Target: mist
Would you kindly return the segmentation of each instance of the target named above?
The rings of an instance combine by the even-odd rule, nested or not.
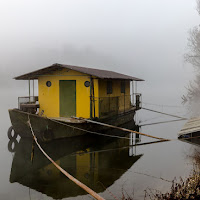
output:
[[[1,26],[0,39],[1,46],[0,51],[1,58],[0,71],[0,76],[1,90],[15,98],[21,95],[27,95],[28,87],[26,81],[14,81],[13,77],[41,68],[46,67],[54,63],[68,64],[110,70],[145,79],[145,82],[138,84],[139,90],[143,95],[144,101],[160,103],[177,104],[181,103],[181,96],[184,93],[186,84],[193,78],[193,68],[188,64],[184,62],[183,56],[187,49],[188,31],[199,23],[199,17],[196,11],[196,0],[191,0],[161,1],[157,0],[143,1],[136,0],[132,1],[66,1],[62,0],[58,1],[49,0],[39,1],[0,1],[0,22]],[[174,102],[173,96],[178,94],[180,97]]]

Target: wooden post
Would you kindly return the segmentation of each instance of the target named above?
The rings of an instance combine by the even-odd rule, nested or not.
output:
[[[135,83],[135,93],[137,93],[137,80]]]
[[[33,80],[33,98],[34,96],[34,78]]]
[[[134,81],[132,81],[132,105],[134,105]]]
[[[30,79],[28,80],[29,86],[29,104],[30,102]]]
[[[90,119],[92,119],[92,79],[90,75]]]
[[[140,108],[140,95],[138,94],[136,94],[136,110],[139,110]]]
[[[125,112],[125,91],[124,93],[124,114]]]
[[[94,88],[94,82],[92,78],[92,91],[93,99],[93,103],[94,115],[94,119],[95,117],[95,101]]]

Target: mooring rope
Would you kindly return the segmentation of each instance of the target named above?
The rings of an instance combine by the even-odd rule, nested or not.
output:
[[[100,125],[105,126],[112,128],[121,130],[126,132],[130,132],[134,133],[148,137],[160,140],[167,140],[169,139],[161,138],[154,136],[146,134],[136,131],[135,131],[121,127],[118,127],[113,125],[107,124],[100,122],[87,119],[83,118],[74,117],[72,118],[79,119],[84,120],[84,121]]]
[[[159,124],[166,123],[175,122],[185,120],[187,119],[178,119],[176,120],[171,120],[159,122],[157,122],[146,124],[139,124],[139,126],[146,126]]]
[[[47,119],[48,119],[55,122],[71,128],[74,129],[75,129],[85,132],[98,135],[109,137],[112,137],[122,139],[126,139],[130,140],[130,138],[129,137],[125,137],[113,135],[106,134],[93,131],[91,131],[77,127],[70,125],[69,125],[65,123],[63,123],[57,120],[52,119],[47,117]]]
[[[48,119],[55,122],[71,128],[74,129],[75,129],[85,132],[98,135],[103,136],[116,138],[123,139],[132,140],[131,138],[127,137],[118,136],[114,135],[99,133],[100,132],[91,131],[77,127],[70,125],[67,124],[54,119],[49,118],[46,116],[44,116]],[[135,131],[120,127],[118,127],[111,125],[98,122],[90,120],[84,118],[80,118],[81,119],[85,121],[86,121],[99,124],[100,125],[108,126],[112,128],[119,129],[126,132],[130,132],[149,137],[160,140],[167,140],[169,139],[161,138],[150,135]],[[75,117],[72,118],[78,119],[80,119],[76,117]]]
[[[33,130],[30,120],[29,113],[28,116],[28,124],[30,128],[31,132],[33,136],[33,138],[35,141],[35,142],[40,150],[46,157],[49,161],[51,161],[54,166],[58,169],[67,177],[80,187],[83,189],[92,196],[96,199],[99,200],[105,200],[104,198],[99,195],[91,189],[84,184],[82,183],[67,172],[62,168],[53,160],[51,158],[43,149],[38,142]]]
[[[175,107],[178,108],[182,108],[185,106],[181,105],[183,106],[173,105],[166,105],[162,104],[164,105],[158,104],[149,103],[145,102],[140,102],[143,104],[156,106],[163,107],[173,107],[171,108]]]
[[[143,109],[149,111],[155,112],[161,114],[174,117],[182,119],[188,120],[188,118],[181,117],[179,116],[166,113],[154,110],[142,107],[141,109]]]

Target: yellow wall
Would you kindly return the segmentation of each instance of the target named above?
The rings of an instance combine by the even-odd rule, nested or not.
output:
[[[119,97],[119,111],[123,111],[124,109],[124,93],[121,93],[121,80],[112,80],[112,94],[107,94],[107,80],[101,79],[99,81],[99,97]],[[125,109],[129,109],[131,104],[130,100],[130,81],[126,81],[125,88]]]
[[[90,76],[73,70],[64,69],[64,70],[59,71],[46,75],[38,77],[38,92],[40,108],[39,111],[44,111],[44,115],[48,117],[60,117],[59,92],[59,80],[76,80],[76,116],[79,117],[90,118],[90,87],[85,87],[84,85],[85,81],[90,81]],[[124,111],[124,95],[121,91],[121,80],[112,80],[112,94],[107,94],[107,80],[102,79],[98,79],[93,77],[94,84],[95,108],[95,117],[99,117],[99,97],[114,97],[118,96],[119,98],[118,103],[119,101],[119,111]],[[125,100],[125,108],[126,110],[130,108],[130,81],[126,81]],[[51,81],[52,84],[51,87],[47,87],[46,84],[47,81]],[[116,104],[112,103],[109,105],[117,107]],[[94,104],[92,109],[93,113],[94,118]]]
[[[38,77],[38,87],[39,89],[38,94],[40,107],[39,111],[40,111],[44,110],[44,114],[48,117],[60,117],[59,98],[59,80],[76,80],[76,116],[79,117],[90,118],[90,87],[85,87],[84,84],[85,81],[90,81],[90,79],[89,75],[88,75],[78,72],[71,70],[65,69],[61,71],[57,71],[48,75]],[[94,79],[95,96],[98,97],[99,93],[98,88],[98,79]],[[96,112],[96,116],[98,116],[98,106],[96,101],[95,105],[96,104],[95,110]],[[46,84],[47,81],[51,81],[52,84],[51,87],[47,87]]]
[[[89,154],[76,155],[76,178],[79,180],[83,180],[81,181],[87,185],[94,185],[98,180],[98,165],[99,155],[96,151],[95,153]],[[87,149],[88,153],[90,150],[91,149]]]

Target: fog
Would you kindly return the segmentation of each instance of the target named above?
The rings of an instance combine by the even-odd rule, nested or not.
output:
[[[12,80],[13,77],[56,63],[70,64],[75,65],[116,71],[144,79],[146,81],[138,84],[139,91],[142,92],[144,101],[162,104],[181,104],[181,96],[185,91],[185,87],[193,77],[193,67],[184,62],[183,56],[187,51],[187,43],[188,33],[190,29],[199,24],[199,17],[196,11],[196,0],[151,0],[103,1],[88,0],[82,1],[71,1],[61,0],[57,1],[49,0],[37,1],[39,0],[29,1],[23,0],[17,1],[1,0],[0,5],[0,23],[1,27],[0,36],[0,42],[1,46],[0,51],[1,58],[0,65],[0,82],[3,96],[7,95],[16,99],[16,104],[18,95],[27,95],[28,88],[26,81],[16,81]],[[173,96],[178,94],[178,98],[174,101]]]
[[[183,116],[182,107],[174,107],[181,105],[181,96],[188,91],[184,88],[195,78],[193,67],[184,61],[184,55],[188,50],[187,46],[190,29],[199,25],[199,16],[196,10],[196,0],[86,0],[0,0],[0,100],[1,106],[0,119],[0,151],[2,160],[0,174],[1,179],[0,186],[0,198],[7,199],[26,199],[31,195],[30,199],[47,199],[47,196],[16,183],[10,184],[10,174],[12,170],[13,155],[7,149],[8,142],[7,131],[11,124],[8,112],[9,108],[17,107],[18,101],[18,96],[28,96],[28,86],[27,81],[17,81],[12,78],[56,63],[67,64],[110,70],[144,79],[146,81],[138,83],[138,92],[142,93],[143,106],[172,114]],[[152,177],[163,177],[172,181],[176,177],[180,177],[191,172],[184,169],[189,166],[188,160],[184,158],[190,147],[175,140],[172,142],[159,144],[148,146],[148,145],[137,148],[137,154],[144,154],[143,158],[131,170],[153,175],[151,178],[132,173],[128,169],[109,189],[112,194],[120,196],[125,184],[129,189],[127,194],[132,194],[133,188],[140,196],[149,187],[164,191],[169,188],[162,182],[156,182]],[[177,133],[186,121],[182,121],[151,126],[144,126],[140,131],[150,135],[177,140]],[[172,118],[141,110],[136,113],[136,124],[157,122],[164,120],[170,120]],[[162,104],[174,106],[163,110]],[[157,104],[162,106],[156,108],[149,105]],[[142,143],[148,140],[143,136]],[[109,194],[106,190],[103,196]],[[85,197],[79,196],[80,200]],[[182,113],[178,113],[179,109]]]

